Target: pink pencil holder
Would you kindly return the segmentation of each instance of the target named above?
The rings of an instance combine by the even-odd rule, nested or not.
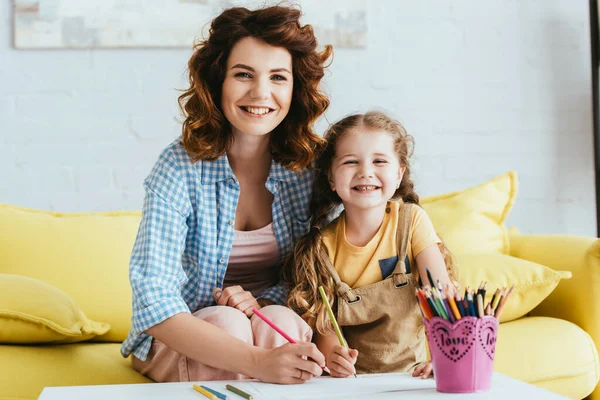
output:
[[[451,393],[467,393],[485,391],[490,390],[498,326],[498,320],[490,315],[482,318],[470,317],[464,317],[453,323],[439,317],[433,317],[430,321],[424,320],[437,391]]]

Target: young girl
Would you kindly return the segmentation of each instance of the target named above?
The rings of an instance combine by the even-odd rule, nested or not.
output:
[[[421,314],[415,296],[416,283],[420,276],[423,284],[428,284],[426,267],[434,279],[443,285],[450,284],[454,269],[450,255],[436,234],[431,222],[424,210],[418,206],[419,199],[414,190],[410,175],[409,158],[412,152],[412,138],[399,123],[379,111],[348,116],[332,126],[325,135],[327,146],[317,160],[317,170],[310,207],[313,227],[296,245],[292,258],[284,270],[284,279],[289,289],[288,305],[306,320],[315,332],[314,341],[325,357],[327,365],[334,377],[345,377],[353,373],[374,373],[398,371],[413,371],[413,376],[429,377],[433,368],[426,360],[425,337]],[[333,330],[318,291],[318,286],[323,286],[336,314],[349,348],[341,346]],[[340,202],[345,210],[325,228],[324,224],[328,216]]]

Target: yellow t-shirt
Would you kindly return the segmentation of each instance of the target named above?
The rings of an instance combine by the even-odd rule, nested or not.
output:
[[[392,273],[398,260],[398,252],[396,235],[398,223],[400,202],[389,202],[390,213],[385,213],[382,224],[377,233],[365,247],[358,247],[351,244],[346,240],[345,229],[345,211],[322,231],[324,242],[329,256],[341,280],[353,288],[369,285],[384,279]],[[421,251],[433,244],[441,243],[427,214],[421,207],[412,207],[412,220],[410,231],[409,247],[407,251],[407,255],[411,272],[417,267],[414,259]]]

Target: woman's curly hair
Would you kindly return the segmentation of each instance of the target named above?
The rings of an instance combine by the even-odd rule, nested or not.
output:
[[[319,84],[324,75],[325,62],[331,57],[332,49],[328,44],[322,52],[317,52],[317,40],[310,25],[300,25],[301,10],[282,6],[272,6],[252,11],[242,7],[236,7],[225,10],[211,22],[208,39],[197,43],[194,48],[194,53],[188,63],[190,87],[179,97],[179,105],[185,117],[182,129],[182,144],[194,162],[200,160],[215,160],[227,150],[233,139],[231,128],[221,109],[221,91],[226,72],[226,64],[230,51],[239,40],[248,37],[259,39],[270,45],[287,49],[291,55],[294,82],[290,110],[282,122],[275,128],[271,137],[271,151],[275,160],[291,170],[298,171],[309,166],[325,141],[313,131],[313,124],[329,105],[329,99],[319,88]]]

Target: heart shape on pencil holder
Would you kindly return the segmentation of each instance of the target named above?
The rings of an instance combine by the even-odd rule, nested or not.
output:
[[[493,361],[495,356],[495,347],[497,336],[498,322],[496,318],[488,316],[483,318],[481,322],[480,333],[478,336],[478,340],[484,351],[489,358]]]
[[[456,363],[468,353],[474,345],[476,338],[475,332],[476,328],[475,318],[463,318],[453,324],[445,320],[436,318],[430,325],[432,335],[436,346],[448,359]]]

